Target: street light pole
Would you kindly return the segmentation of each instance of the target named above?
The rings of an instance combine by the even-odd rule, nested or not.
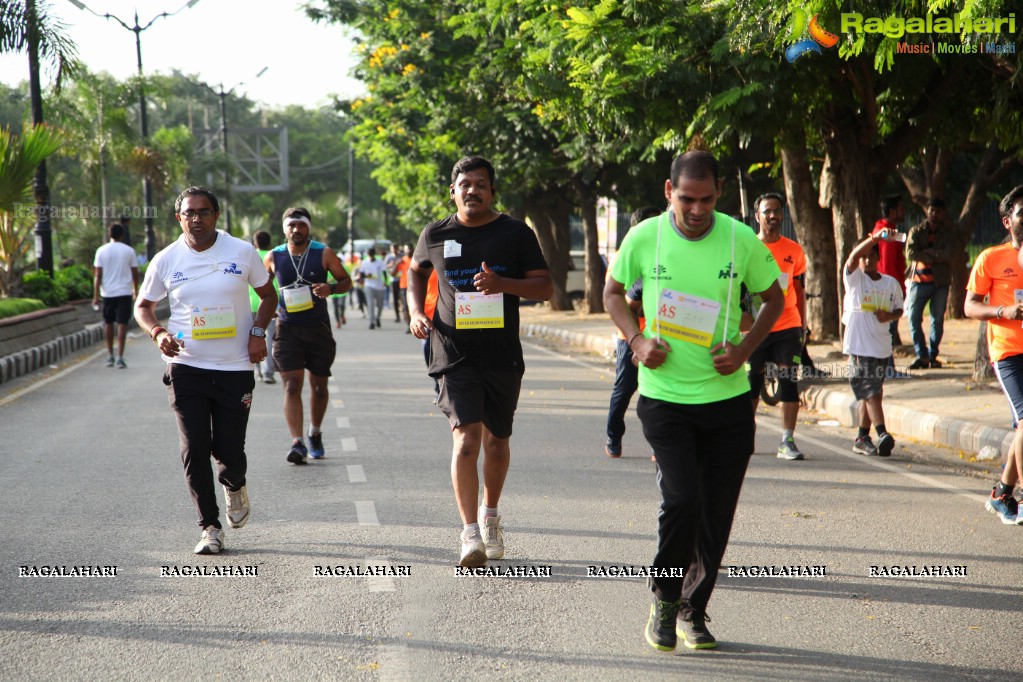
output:
[[[109,13],[99,14],[88,7],[78,0],[68,0],[74,5],[80,9],[91,13],[102,18],[114,20],[127,30],[132,31],[135,35],[139,88],[140,122],[143,146],[148,144],[148,123],[143,74],[140,34],[151,26],[160,18],[173,16],[187,8],[193,7],[200,0],[190,0],[183,6],[171,13],[164,12],[156,16],[144,26],[140,26],[137,9],[134,16],[134,26],[129,26],[119,18]],[[156,252],[156,243],[152,202],[152,185],[148,174],[144,174],[143,179],[144,217],[146,229],[146,251],[147,259],[152,259]]]
[[[50,192],[47,180],[46,162],[42,161],[36,169],[33,185],[33,191],[36,204],[36,224],[34,230],[38,270],[47,272],[52,277],[54,273],[52,246],[52,229],[50,205]],[[43,124],[43,113],[38,54],[40,41],[37,10],[35,0],[27,0],[26,7],[28,22],[27,38],[29,62],[31,102],[33,125]]]
[[[218,96],[220,105],[221,131],[221,140],[224,159],[224,190],[225,194],[224,209],[227,233],[231,235],[231,189],[228,138],[228,130],[226,106],[226,99],[235,89],[244,84],[244,82],[239,82],[226,91],[221,82],[219,92],[207,87]],[[256,74],[255,79],[259,78],[270,68],[266,65]]]

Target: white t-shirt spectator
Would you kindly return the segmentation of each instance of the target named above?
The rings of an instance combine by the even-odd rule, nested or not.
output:
[[[386,269],[384,262],[379,258],[371,261],[368,257],[359,264],[359,271],[366,275],[365,284],[365,288],[378,289],[386,289],[383,274]]]
[[[903,308],[903,297],[901,288],[896,280],[890,276],[881,274],[879,280],[873,280],[858,267],[851,273],[843,272],[843,279],[846,289],[843,307],[843,322],[846,326],[843,348],[845,354],[884,359],[890,357],[893,353],[891,336],[888,322],[880,322],[874,314],[877,309],[889,312]]]
[[[133,293],[134,285],[131,269],[136,267],[136,254],[132,247],[122,242],[111,241],[96,249],[93,266],[102,269],[102,276],[100,284],[100,295],[104,298],[109,298],[129,296]]]
[[[172,337],[181,332],[185,348],[175,358],[163,357],[166,363],[180,363],[198,368],[229,371],[251,371],[248,348],[252,317],[248,293],[250,287],[258,287],[268,283],[269,275],[253,245],[218,230],[216,243],[207,250],[195,253],[186,243],[183,236],[155,256],[147,270],[139,295],[150,301],[159,301],[166,297],[170,299],[171,315],[167,328]]]

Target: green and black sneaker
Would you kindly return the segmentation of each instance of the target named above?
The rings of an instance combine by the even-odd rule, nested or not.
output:
[[[661,600],[654,596],[647,625],[645,631],[646,641],[653,647],[661,651],[671,652],[675,650],[677,643],[675,624],[679,610],[685,602],[682,598],[673,602]]]
[[[677,635],[683,638],[685,646],[690,649],[709,649],[717,647],[717,641],[709,631],[705,623],[711,620],[705,613],[693,612],[687,620],[678,618],[676,631]]]

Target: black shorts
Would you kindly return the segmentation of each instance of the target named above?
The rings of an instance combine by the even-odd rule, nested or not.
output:
[[[291,325],[277,321],[272,347],[273,362],[277,372],[286,372],[307,369],[316,377],[331,377],[331,369],[336,353],[336,345],[331,328],[323,323],[309,326]]]
[[[469,424],[480,422],[497,438],[509,438],[512,434],[512,425],[521,386],[522,371],[518,369],[493,370],[460,364],[439,377],[440,393],[438,405],[448,418],[452,429]]]
[[[801,364],[802,350],[802,333],[800,328],[791,328],[770,333],[751,355],[749,361],[751,374],[764,373],[765,362],[772,362],[779,367],[797,366]]]
[[[857,400],[863,400],[883,394],[883,382],[891,370],[891,357],[884,359],[865,356],[850,355],[850,386]]]
[[[115,322],[119,324],[127,324],[132,315],[132,299],[131,295],[114,297],[104,297],[102,311],[103,319],[106,324],[112,324]]]

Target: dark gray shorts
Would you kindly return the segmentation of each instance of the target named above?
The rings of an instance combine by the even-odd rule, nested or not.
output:
[[[850,355],[850,385],[855,397],[860,400],[882,395],[884,379],[890,371],[891,358],[876,358],[864,356]]]
[[[462,363],[448,370],[439,377],[440,391],[438,405],[448,418],[451,429],[480,421],[496,438],[509,438],[512,434],[512,425],[521,386],[522,372],[518,369],[498,370],[476,367]]]
[[[331,377],[331,369],[336,353],[336,343],[329,325],[317,324],[309,326],[291,325],[278,320],[272,344],[272,352],[274,365],[278,373],[306,369],[316,377]]]

